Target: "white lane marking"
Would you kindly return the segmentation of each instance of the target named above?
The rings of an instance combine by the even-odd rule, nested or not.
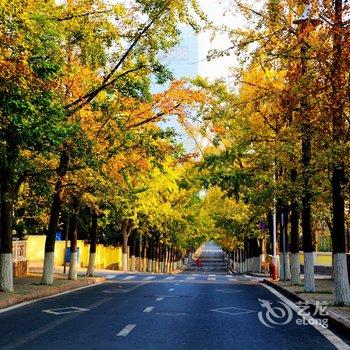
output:
[[[163,297],[159,297],[155,300],[157,301],[161,301],[165,298]]]
[[[301,311],[301,310],[298,306],[271,287],[262,283],[263,287],[267,289],[281,300],[302,317],[308,323],[312,326],[324,336],[332,344],[338,349],[343,350],[347,349],[348,350],[350,349],[350,347],[331,331],[327,328],[321,325],[311,316]]]
[[[192,274],[192,276],[200,276],[197,274]]]
[[[118,275],[108,275],[107,274],[106,279],[112,279],[116,277]]]
[[[171,288],[167,291],[171,292],[174,291],[174,288]]]
[[[208,277],[207,280],[210,281],[216,281],[216,278],[214,277]]]
[[[148,276],[143,279],[145,280],[151,280],[155,278],[155,276]]]
[[[117,336],[126,336],[137,326],[134,324],[130,324],[128,325],[117,334]]]
[[[176,278],[173,276],[169,277],[166,277],[165,280],[171,280]]]
[[[212,309],[209,311],[214,312],[220,313],[232,315],[240,315],[252,313],[256,313],[257,311],[242,308],[234,307],[226,307],[228,308],[224,308]]]
[[[186,280],[193,280],[197,277],[186,277]]]
[[[229,281],[237,281],[237,279],[233,278],[229,278]]]
[[[67,294],[84,289],[93,287],[101,284],[104,282],[99,282],[97,283],[81,287],[63,292],[58,293],[48,296],[32,300],[20,303],[6,308],[0,309],[0,313],[2,313],[28,305],[40,301],[48,299],[55,298],[55,297]]]
[[[177,286],[181,284],[177,283],[175,285]]]
[[[208,276],[211,277],[216,277],[216,275],[209,274]]]
[[[137,276],[127,276],[122,279],[124,280],[130,280],[136,277]]]
[[[143,310],[144,313],[148,313],[152,311],[154,308],[155,307],[148,307]]]

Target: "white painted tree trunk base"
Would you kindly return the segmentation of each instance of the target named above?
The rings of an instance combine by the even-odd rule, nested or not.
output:
[[[13,282],[13,263],[12,254],[10,253],[1,253],[0,256],[0,290],[4,292],[12,292],[14,291]]]
[[[333,259],[334,257],[334,275],[335,297],[335,305],[350,305],[350,291],[348,275],[347,260],[346,253],[335,253]]]
[[[46,252],[45,254],[44,261],[43,272],[41,284],[46,285],[51,285],[53,284],[54,264],[54,252]]]
[[[71,280],[77,280],[77,252],[74,252],[72,253],[71,254],[69,268],[68,279]]]
[[[258,257],[254,257],[254,266],[253,271],[256,273],[260,273],[261,271],[261,260],[259,255]]]
[[[147,270],[148,272],[152,272],[152,266],[153,262],[152,259],[148,259],[147,266]]]
[[[135,271],[136,270],[135,257],[133,254],[131,257],[130,265],[130,269],[131,271]]]
[[[307,252],[309,253],[304,253],[304,288],[305,292],[314,292],[315,290],[315,286],[314,265],[314,253],[312,252]]]
[[[285,264],[286,278],[286,280],[290,280],[291,278],[290,258],[290,256],[288,252],[287,251],[284,261],[284,254],[282,253],[279,254],[280,268],[280,278],[283,279],[284,279],[284,272],[283,263]]]
[[[128,255],[125,253],[123,253],[122,256],[122,269],[124,272],[128,271]]]
[[[94,270],[96,257],[96,253],[90,253],[89,256],[89,262],[86,275],[89,276],[94,276]]]
[[[263,264],[265,261],[265,256],[264,254],[260,254],[259,256],[259,260],[260,272],[264,272],[263,269]]]
[[[291,284],[294,285],[299,285],[301,284],[300,269],[300,262],[299,253],[292,253],[291,256]]]

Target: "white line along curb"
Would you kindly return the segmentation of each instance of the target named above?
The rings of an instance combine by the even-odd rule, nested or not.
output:
[[[316,322],[307,322],[312,326],[318,331],[332,344],[338,349],[341,350],[350,350],[350,347],[331,331],[327,328],[321,325]],[[273,294],[276,296],[286,304],[292,309],[298,313],[298,312],[302,311],[299,307],[287,298],[281,294],[273,288],[264,284],[262,284],[263,287],[267,289]],[[307,321],[315,319],[312,316],[308,315],[304,315],[304,313],[301,314],[303,315],[298,315]]]

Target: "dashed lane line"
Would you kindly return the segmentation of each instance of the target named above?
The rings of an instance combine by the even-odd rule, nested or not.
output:
[[[107,274],[106,279],[112,279],[116,277],[118,275],[108,275]]]
[[[151,280],[155,278],[155,276],[148,276],[143,279],[145,280]]]
[[[186,277],[186,280],[193,280],[197,277]]]
[[[143,310],[144,313],[148,313],[152,311],[154,308],[155,307],[148,307]]]
[[[174,291],[174,288],[171,288],[167,291],[172,292]]]
[[[173,276],[168,276],[170,277],[166,277],[165,280],[171,280],[176,278]]]
[[[155,300],[157,301],[161,301],[165,298],[163,297],[159,297]]]
[[[134,324],[130,324],[126,326],[116,335],[119,336],[126,336],[137,326]]]

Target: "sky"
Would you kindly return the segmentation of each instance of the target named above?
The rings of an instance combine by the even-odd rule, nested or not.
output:
[[[206,76],[211,79],[221,78],[227,80],[230,75],[229,69],[236,64],[235,56],[230,56],[212,60],[208,62],[206,58],[209,51],[214,49],[221,50],[227,49],[230,45],[230,41],[226,34],[220,33],[216,33],[213,40],[212,33],[208,31],[200,33],[198,37],[199,43],[199,75]],[[232,15],[233,1],[231,0],[200,0],[201,7],[211,21],[218,26],[227,25],[225,26],[233,27],[241,24],[241,20],[237,15]]]
[[[215,59],[208,61],[207,57],[210,50],[224,50],[231,46],[229,37],[225,34],[216,31],[214,37],[212,31],[200,32],[197,36],[191,28],[182,28],[182,39],[179,45],[170,54],[165,57],[163,61],[173,73],[176,79],[181,79],[182,77],[193,78],[198,75],[209,78],[211,80],[222,79],[230,85],[232,82],[232,75],[230,72],[230,68],[236,65],[236,60],[234,55]],[[232,6],[233,0],[199,0],[202,9],[216,26],[222,26],[235,27],[242,24],[242,20],[237,15],[233,15]],[[162,123],[162,127],[173,127],[179,135],[179,139],[184,145],[187,152],[191,153],[196,151],[197,145],[206,143],[206,139],[199,136],[195,140],[187,134],[177,122],[173,118],[169,118],[168,120]],[[165,90],[164,86],[160,87],[156,87],[154,91]]]

